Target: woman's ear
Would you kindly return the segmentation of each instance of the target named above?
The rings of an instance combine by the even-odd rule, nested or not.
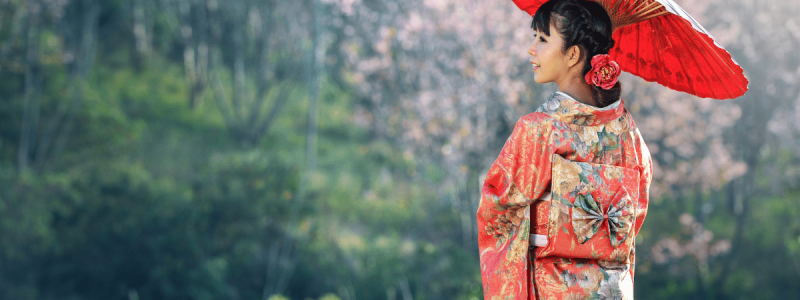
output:
[[[566,55],[568,60],[567,63],[570,68],[581,62],[581,49],[577,45],[573,45],[568,49]]]

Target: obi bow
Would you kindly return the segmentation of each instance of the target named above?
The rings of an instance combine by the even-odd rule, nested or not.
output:
[[[626,238],[631,230],[634,219],[633,211],[633,204],[629,195],[623,186],[621,187],[608,203],[608,207],[603,211],[600,203],[596,202],[591,193],[582,193],[578,194],[574,203],[572,211],[572,226],[579,242],[583,244],[596,234],[602,224],[606,225],[611,245],[615,248],[621,244]]]

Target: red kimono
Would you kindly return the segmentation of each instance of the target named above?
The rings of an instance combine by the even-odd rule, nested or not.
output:
[[[497,159],[491,167],[484,182],[477,217],[479,232],[480,263],[485,299],[633,299],[634,239],[646,215],[652,171],[650,154],[629,113],[619,101],[605,108],[598,108],[583,104],[558,91],[550,97],[537,111],[520,119]]]

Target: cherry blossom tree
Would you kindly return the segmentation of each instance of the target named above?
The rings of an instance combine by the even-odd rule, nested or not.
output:
[[[349,66],[348,75],[361,91],[361,106],[356,117],[379,136],[388,137],[405,149],[407,158],[427,162],[435,162],[447,174],[444,185],[432,186],[441,189],[442,199],[452,199],[451,203],[461,216],[462,242],[467,249],[477,247],[474,213],[477,209],[477,194],[480,176],[484,173],[520,116],[531,112],[541,100],[541,87],[532,86],[526,49],[532,38],[528,17],[509,2],[497,1],[420,1],[394,2],[373,1],[367,2],[341,1],[335,3],[342,15],[345,38],[341,45]]]

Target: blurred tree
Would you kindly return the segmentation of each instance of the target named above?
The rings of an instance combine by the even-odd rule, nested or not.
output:
[[[800,47],[800,35],[797,31],[797,26],[791,27],[792,17],[800,13],[800,5],[795,2],[765,6],[749,0],[743,0],[736,6],[720,3],[713,6],[717,9],[713,17],[719,18],[720,27],[724,28],[727,24],[735,37],[742,42],[731,47],[735,54],[744,58],[741,64],[751,79],[751,90],[739,100],[743,112],[741,121],[736,123],[727,137],[732,142],[736,157],[747,163],[749,172],[729,184],[727,194],[729,206],[736,217],[736,227],[732,244],[732,252],[721,264],[724,270],[714,283],[715,290],[722,290],[722,286],[727,282],[735,261],[741,259],[739,252],[750,244],[743,238],[749,224],[755,220],[750,220],[754,205],[760,205],[756,201],[762,197],[770,186],[759,186],[757,176],[764,163],[777,162],[780,156],[763,153],[767,147],[777,148],[776,142],[793,134],[789,131],[778,132],[778,136],[771,136],[768,128],[768,124],[777,111],[787,109],[796,104],[795,100],[800,94],[800,60],[793,54],[795,48]],[[770,34],[762,34],[765,28],[771,28]],[[798,177],[785,179],[796,182]],[[779,174],[774,180],[781,181]],[[800,280],[799,273],[795,277]]]
[[[274,63],[270,59],[271,32],[283,29],[274,25],[275,11],[280,2],[270,1],[241,1],[221,7],[225,12],[224,16],[231,16],[224,23],[210,14],[211,36],[214,43],[211,47],[211,57],[212,73],[211,84],[217,104],[231,133],[241,142],[248,145],[257,145],[262,141],[279,111],[288,99],[288,89],[280,84],[291,75],[297,76],[302,74],[290,74],[285,72],[275,73],[273,67]],[[226,91],[222,82],[222,74],[228,74],[232,77],[231,92]],[[271,94],[267,92],[275,92],[272,108],[265,112],[264,105]],[[298,8],[290,6],[283,11],[291,11]],[[295,66],[302,68],[302,62]],[[277,78],[267,78],[273,74]],[[222,45],[233,45],[226,48]]]
[[[32,168],[37,173],[51,166],[55,157],[59,156],[73,129],[76,115],[83,102],[83,88],[94,59],[97,25],[101,5],[93,1],[82,1],[75,4],[76,9],[69,9],[66,3],[29,0],[15,13],[22,14],[25,21],[14,26],[24,26],[23,32],[26,32],[24,53],[24,96],[17,165],[19,172],[23,173]],[[54,111],[42,106],[43,81],[55,80],[53,71],[67,67],[68,78],[65,85],[57,87],[66,90],[67,99],[59,101]]]
[[[477,209],[477,192],[480,178],[491,159],[491,152],[498,152],[518,117],[533,110],[535,102],[521,101],[523,95],[534,96],[537,90],[527,89],[523,79],[525,50],[531,36],[526,17],[506,2],[486,2],[416,1],[400,3],[388,1],[367,1],[361,6],[349,1],[336,1],[344,21],[343,55],[351,67],[349,74],[361,93],[359,119],[368,123],[375,136],[388,136],[407,151],[405,155],[416,160],[435,163],[444,173],[447,183],[439,191],[441,199],[450,199],[453,209],[459,212],[460,218],[457,224],[464,249],[477,249],[474,213]],[[419,173],[431,173],[420,168]]]

